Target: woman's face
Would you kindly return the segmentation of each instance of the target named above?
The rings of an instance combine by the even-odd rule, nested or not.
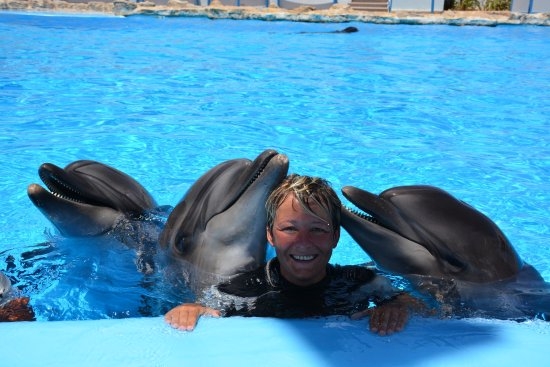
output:
[[[299,286],[306,286],[314,284],[322,280],[326,273],[326,267],[330,259],[333,248],[335,248],[339,238],[339,228],[334,228],[329,219],[315,203],[311,208],[317,216],[312,215],[305,211],[293,194],[289,194],[277,210],[275,215],[272,233],[267,229],[267,239],[274,248],[280,263],[282,277],[292,283]]]

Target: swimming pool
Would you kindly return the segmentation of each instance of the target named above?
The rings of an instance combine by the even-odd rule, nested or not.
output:
[[[550,230],[546,222],[550,200],[548,184],[550,176],[547,88],[550,83],[550,49],[546,46],[550,31],[547,27],[469,27],[350,24],[304,24],[300,23],[140,17],[52,17],[0,13],[0,107],[3,205],[0,224],[0,265],[3,270],[10,255],[17,268],[10,273],[29,294],[39,320],[79,320],[157,315],[182,295],[146,288],[147,280],[135,272],[132,253],[116,243],[62,239],[28,199],[25,190],[29,183],[38,182],[37,167],[45,161],[63,166],[76,159],[94,159],[116,167],[140,181],[161,204],[175,205],[194,181],[209,168],[222,161],[239,157],[252,158],[266,148],[274,148],[290,156],[290,171],[326,177],[334,186],[355,185],[374,192],[404,184],[428,184],[441,187],[486,213],[502,228],[523,258],[550,280],[550,249],[546,243]],[[345,234],[333,256],[334,263],[350,264],[368,262],[368,258]],[[353,34],[325,33],[352,25],[360,30]],[[547,338],[548,326],[537,325]]]

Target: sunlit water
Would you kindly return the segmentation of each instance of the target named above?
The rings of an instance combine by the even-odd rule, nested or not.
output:
[[[349,184],[377,193],[389,187],[410,184],[437,185],[478,208],[502,228],[523,258],[550,280],[550,259],[548,213],[550,202],[550,155],[548,87],[550,83],[550,27],[469,27],[350,24],[324,24],[143,17],[117,18],[75,17],[50,17],[4,13],[0,15],[0,145],[1,157],[0,266],[31,299],[39,320],[80,319],[157,315],[176,303],[193,298],[183,287],[166,289],[155,287],[155,277],[139,274],[133,262],[135,254],[113,239],[62,239],[26,196],[26,185],[39,181],[37,169],[43,161],[63,166],[77,159],[94,159],[114,166],[140,181],[161,204],[175,205],[194,181],[208,169],[225,160],[240,157],[253,158],[265,148],[274,148],[290,156],[290,171],[325,177],[338,189]],[[354,264],[370,260],[345,233],[333,257],[333,263]],[[360,28],[355,34],[326,33],[350,25]]]

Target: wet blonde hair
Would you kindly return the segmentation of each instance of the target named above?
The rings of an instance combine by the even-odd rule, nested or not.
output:
[[[305,176],[295,174],[291,174],[286,177],[274,190],[269,196],[266,202],[267,220],[267,230],[272,233],[277,209],[280,207],[289,194],[294,194],[299,203],[305,211],[314,216],[319,217],[311,208],[314,203],[325,212],[327,218],[330,218],[332,232],[336,237],[340,224],[341,202],[340,200],[328,181],[319,177]]]

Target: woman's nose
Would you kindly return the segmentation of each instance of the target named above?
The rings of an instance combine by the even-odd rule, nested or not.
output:
[[[298,231],[296,236],[295,241],[299,243],[307,244],[311,243],[311,235],[309,231],[303,230],[299,230],[301,231]]]

